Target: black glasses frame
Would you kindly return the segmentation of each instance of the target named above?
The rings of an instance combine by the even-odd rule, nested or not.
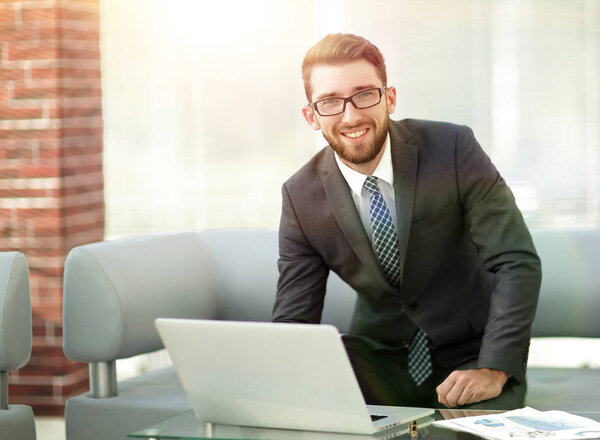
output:
[[[353,95],[349,97],[333,97],[327,98],[310,103],[309,105],[315,112],[324,117],[329,116],[333,116],[338,115],[344,113],[347,102],[352,102],[352,103],[356,109],[365,109],[373,107],[379,104],[383,95],[388,88],[388,86],[384,86],[379,88],[374,88],[362,90]],[[320,113],[317,107],[318,103],[330,100],[331,99],[340,99],[344,101],[341,111],[337,113],[324,115]],[[356,96],[368,91],[371,91],[376,89],[379,93],[379,100],[375,103],[371,105],[364,107],[359,107],[353,100]]]

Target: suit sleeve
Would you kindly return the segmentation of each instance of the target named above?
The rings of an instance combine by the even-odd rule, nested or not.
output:
[[[278,322],[320,323],[327,280],[329,271],[320,254],[315,250],[304,233],[286,185],[282,189],[282,212],[279,231],[279,258],[278,263],[279,275],[276,299],[273,309],[272,320]]]
[[[532,323],[535,313],[541,278],[541,266],[526,225],[509,188],[480,146],[468,127],[460,127],[457,137],[457,175],[465,225],[486,271],[493,273],[494,281],[488,318],[479,354],[478,366],[498,369],[506,372],[520,382],[524,379]]]

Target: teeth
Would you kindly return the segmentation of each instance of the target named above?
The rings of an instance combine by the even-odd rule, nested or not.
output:
[[[357,132],[351,133],[346,133],[345,136],[352,138],[357,138],[363,135],[366,131],[366,129],[364,129],[362,130]]]

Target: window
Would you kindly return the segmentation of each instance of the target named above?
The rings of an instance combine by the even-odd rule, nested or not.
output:
[[[449,2],[438,0],[304,1],[200,2],[156,0],[134,0],[102,3],[103,95],[105,127],[106,219],[107,237],[171,230],[198,229],[209,227],[278,227],[281,184],[326,142],[303,121],[300,108],[306,103],[299,68],[306,50],[326,33],[342,31],[362,34],[379,46],[387,60],[389,84],[397,86],[399,97],[394,119],[411,117],[450,121],[469,125],[513,190],[531,228],[599,227],[600,219],[600,3],[594,1],[472,0]]]

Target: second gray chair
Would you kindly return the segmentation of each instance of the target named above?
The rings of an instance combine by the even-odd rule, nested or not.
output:
[[[8,371],[17,369],[25,365],[30,357],[32,341],[32,326],[29,279],[29,269],[25,256],[18,252],[0,252],[0,439],[35,440],[36,436],[34,417],[31,407],[24,405],[9,405],[8,400]]]

